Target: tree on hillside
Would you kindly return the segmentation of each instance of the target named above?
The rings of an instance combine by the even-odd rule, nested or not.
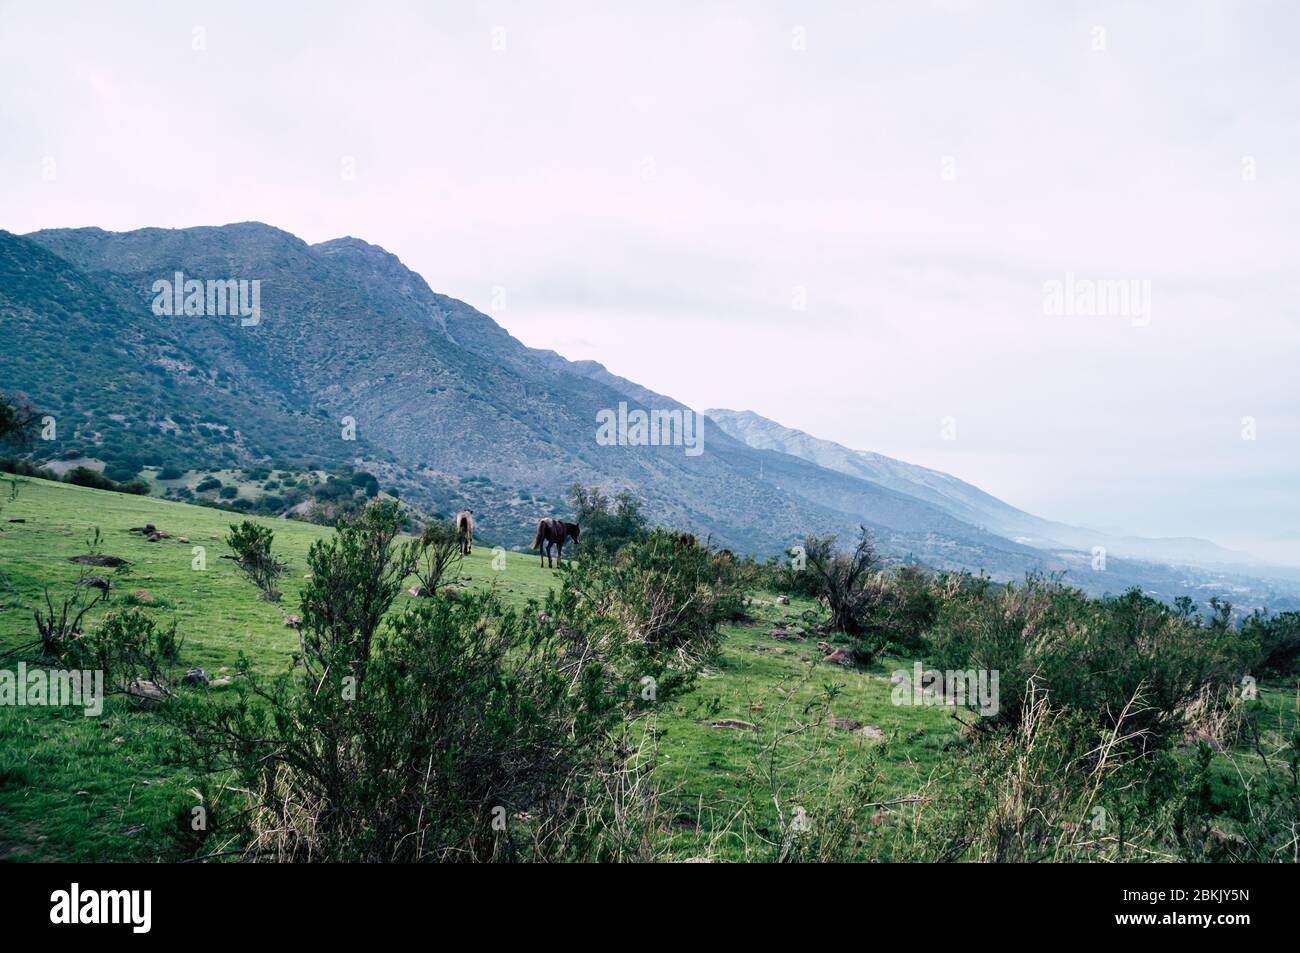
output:
[[[422,552],[414,570],[420,582],[420,591],[423,596],[435,596],[450,571],[451,575],[450,583],[455,581],[455,574],[463,558],[460,547],[459,535],[451,521],[437,518],[426,525],[420,539]]]
[[[287,570],[287,564],[272,554],[273,532],[270,528],[246,520],[238,525],[232,524],[226,540],[238,568],[260,591],[267,601],[279,602],[281,595],[276,586],[280,577]]]
[[[819,584],[820,593],[831,613],[829,628],[854,636],[859,635],[865,630],[868,618],[878,601],[878,593],[866,585],[872,572],[880,565],[869,530],[862,526],[860,540],[851,554],[833,551],[829,545],[819,545],[820,541],[810,538],[807,543],[807,567]]]
[[[31,432],[38,418],[35,410],[29,405],[20,402],[12,396],[0,392],[0,445],[9,444],[17,446],[25,446],[31,441]]]
[[[645,538],[647,522],[636,499],[626,491],[619,492],[612,500],[596,488],[589,489],[575,483],[568,490],[567,499],[582,530],[582,545],[590,549],[599,549],[613,553],[629,543]]]

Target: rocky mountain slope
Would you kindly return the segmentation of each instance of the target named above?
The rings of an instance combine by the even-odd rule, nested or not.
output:
[[[1034,519],[951,477],[807,438],[758,434],[767,427],[719,414],[704,424],[704,453],[689,456],[681,446],[604,446],[596,439],[598,414],[625,403],[632,409],[684,410],[681,404],[592,363],[526,347],[484,313],[433,290],[392,253],[354,237],[310,245],[288,233],[258,222],[228,226],[112,233],[93,228],[48,230],[21,237],[0,231],[0,330],[8,344],[0,353],[0,389],[21,391],[59,421],[58,438],[35,450],[44,459],[75,452],[144,464],[346,463],[370,470],[405,497],[434,512],[474,508],[484,534],[508,546],[527,545],[535,519],[563,509],[563,492],[574,482],[634,492],[652,518],[740,551],[769,556],[815,532],[851,537],[866,524],[886,553],[943,568],[983,569],[998,578],[1078,569],[1080,554],[1033,547],[1010,537],[1018,519]],[[228,316],[154,314],[154,283],[180,271],[188,280],[258,279],[262,319],[252,327]],[[1076,580],[1092,591],[1117,591],[1131,581],[1172,590],[1180,580],[1117,560],[1106,577]]]
[[[942,472],[900,461],[877,453],[855,450],[782,425],[750,411],[710,409],[705,414],[726,433],[750,446],[792,455],[836,472],[851,475],[928,502],[964,521],[1042,550],[1075,549],[1091,552],[1093,546],[1102,546],[1112,555],[1136,559],[1207,565],[1248,565],[1256,561],[1248,555],[1223,548],[1208,540],[1193,538],[1148,538],[1117,535],[1039,518],[1004,502],[970,484]]]

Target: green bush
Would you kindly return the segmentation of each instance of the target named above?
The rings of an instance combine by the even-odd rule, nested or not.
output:
[[[424,600],[381,624],[418,556],[418,543],[398,543],[399,510],[392,503],[368,505],[358,517],[340,524],[336,538],[314,544],[307,559],[313,574],[302,594],[302,673],[265,680],[243,667],[240,699],[232,705],[195,697],[178,709],[179,722],[191,739],[199,767],[234,771],[248,807],[232,813],[228,831],[253,859],[369,861],[580,859],[644,856],[647,842],[640,826],[628,837],[631,797],[612,798],[609,787],[626,779],[627,753],[620,743],[632,702],[624,693],[609,693],[602,673],[614,668],[591,631],[557,624],[534,604],[522,611],[504,605],[495,593]]]
[[[1243,636],[1259,645],[1259,656],[1255,666],[1260,677],[1292,677],[1300,673],[1300,612],[1287,612],[1271,615],[1257,611],[1242,622]]]
[[[76,659],[80,667],[103,670],[106,680],[117,690],[128,690],[135,681],[147,680],[169,694],[175,681],[170,670],[179,660],[182,642],[177,634],[175,622],[163,628],[143,607],[131,606],[126,608],[115,608],[106,613],[94,631],[77,642]]]
[[[78,466],[68,470],[64,477],[65,482],[75,485],[97,489],[110,490],[116,489],[116,484],[99,472],[85,466]]]
[[[1112,728],[1131,699],[1141,698],[1140,710],[1131,714],[1130,724],[1155,740],[1166,740],[1183,726],[1190,706],[1205,692],[1217,700],[1233,692],[1257,655],[1248,637],[1230,625],[1223,607],[1205,626],[1134,589],[1117,598],[1094,600],[1054,579],[1031,576],[1021,585],[994,586],[968,577],[953,577],[932,633],[929,660],[938,670],[998,670],[1002,705],[990,723],[1018,724],[1024,716],[1026,693],[1031,679],[1047,692],[1053,708],[1078,710],[1094,723]]]
[[[744,587],[732,562],[715,559],[706,548],[682,546],[676,532],[655,528],[642,541],[626,544],[612,555],[583,551],[577,560],[564,564],[560,587],[547,598],[544,614],[563,630],[589,638],[610,667],[603,674],[612,693],[634,693],[647,677],[654,680],[656,697],[660,702],[690,683],[699,668],[714,652],[718,643],[717,624],[743,611]]]
[[[288,564],[275,557],[272,551],[274,537],[273,532],[269,527],[246,520],[241,523],[231,525],[225,542],[231,550],[237,567],[261,592],[266,599],[278,602],[280,597],[276,588],[279,579],[288,568]]]
[[[568,489],[567,500],[575,515],[574,520],[582,529],[582,549],[591,551],[615,552],[628,544],[645,538],[647,523],[635,498],[625,491],[618,494],[611,500],[598,489],[588,489],[575,484]]]

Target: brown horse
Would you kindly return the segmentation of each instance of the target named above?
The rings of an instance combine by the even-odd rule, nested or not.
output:
[[[471,553],[474,524],[472,509],[458,512],[455,517],[455,523],[457,534],[460,544],[460,551],[463,556]]]
[[[553,544],[556,548],[556,556],[562,563],[562,550],[566,539],[571,538],[575,544],[579,544],[581,531],[577,523],[567,523],[554,518],[543,518],[538,524],[536,535],[530,547],[538,550],[540,563],[545,568],[551,557],[551,548]],[[551,562],[552,569],[555,562]]]

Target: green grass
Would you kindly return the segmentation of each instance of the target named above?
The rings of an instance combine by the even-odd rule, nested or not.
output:
[[[770,766],[777,765],[776,789],[787,806],[821,793],[834,778],[864,767],[873,748],[884,752],[876,767],[881,800],[913,795],[950,766],[960,743],[952,709],[899,707],[890,703],[890,671],[911,666],[909,660],[888,660],[864,672],[822,662],[816,638],[781,642],[767,633],[778,626],[799,626],[810,602],[779,605],[762,592],[749,621],[725,628],[721,651],[691,693],[650,718],[663,800],[675,815],[672,855],[745,856],[734,818],[744,803],[754,804],[758,836],[772,823]],[[29,479],[0,516],[0,654],[35,638],[31,608],[41,602],[44,586],[60,595],[72,588],[80,569],[68,559],[84,552],[96,527],[102,535],[101,551],[130,560],[130,574],[116,578],[115,602],[142,588],[162,603],[152,613],[179,626],[184,663],[215,676],[231,669],[242,652],[258,672],[283,672],[290,664],[297,640],[274,605],[259,600],[225,555],[224,535],[238,513]],[[194,778],[169,760],[169,730],[158,716],[113,697],[97,719],[72,709],[0,707],[0,860],[152,860],[176,855],[171,835],[176,811],[194,804]],[[462,577],[471,588],[494,586],[513,604],[544,596],[556,578],[529,553],[506,553],[504,570],[492,569],[492,549],[480,545],[462,566]],[[333,531],[302,522],[253,518],[275,529],[275,551],[291,565],[281,585],[284,611],[295,612],[310,544]],[[831,715],[882,728],[884,742],[825,725],[800,728],[814,720],[804,707],[829,690]],[[1261,695],[1261,718],[1277,736],[1295,724],[1295,696],[1268,690]],[[150,522],[171,536],[153,544],[128,530]],[[757,730],[711,727],[720,718],[755,724]],[[0,669],[37,660],[31,652],[0,660]],[[193,569],[194,546],[206,549],[206,569]]]

